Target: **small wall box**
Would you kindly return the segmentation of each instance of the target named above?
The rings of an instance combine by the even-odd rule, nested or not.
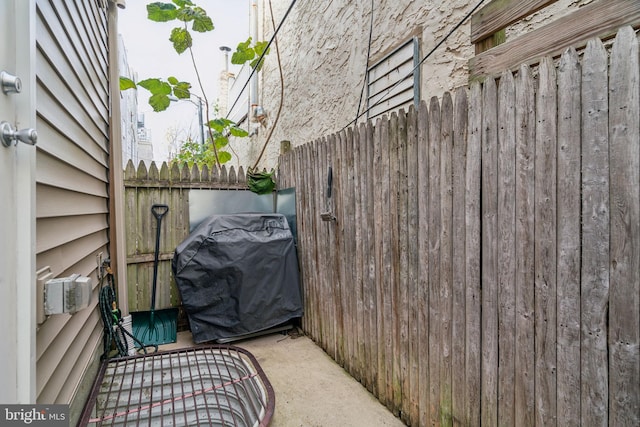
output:
[[[91,298],[92,282],[92,278],[77,274],[73,274],[72,276],[48,280],[45,284],[44,295],[44,306],[45,315],[68,313],[74,313],[88,307]]]

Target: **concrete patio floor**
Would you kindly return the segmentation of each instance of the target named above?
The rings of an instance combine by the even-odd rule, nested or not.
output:
[[[333,426],[356,427],[403,426],[404,424],[383,406],[378,400],[328,356],[325,352],[306,336],[293,337],[280,332],[268,335],[231,343],[252,353],[266,374],[275,391],[275,412],[270,424],[271,427],[316,427]],[[177,343],[161,346],[161,350],[189,347],[194,345],[190,332],[179,332]]]

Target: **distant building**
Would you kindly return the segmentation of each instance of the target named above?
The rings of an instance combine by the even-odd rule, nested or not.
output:
[[[120,91],[121,126],[123,159],[123,168],[130,159],[137,166],[139,162],[138,147],[138,117],[137,90]],[[134,81],[137,81],[137,75],[128,64],[126,48],[122,36],[118,34],[119,50],[119,71],[121,76],[127,77]]]
[[[153,161],[154,157],[153,153],[152,136],[151,130],[145,127],[145,117],[143,113],[138,114],[137,127],[137,148],[138,162],[143,161],[148,165]]]

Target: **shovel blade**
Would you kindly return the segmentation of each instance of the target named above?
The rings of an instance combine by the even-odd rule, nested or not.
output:
[[[132,312],[132,329],[134,337],[140,341],[146,346],[174,343],[177,341],[177,326],[178,308],[169,308],[160,310]]]

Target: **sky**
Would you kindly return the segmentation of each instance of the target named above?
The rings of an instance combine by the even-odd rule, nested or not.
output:
[[[120,9],[118,17],[118,29],[123,38],[126,49],[129,66],[136,72],[139,80],[147,78],[175,76],[178,80],[191,82],[193,94],[202,96],[188,51],[178,56],[169,40],[171,29],[177,26],[178,21],[159,23],[148,20],[146,16],[146,5],[153,0],[126,0],[126,9]],[[215,27],[213,31],[205,33],[192,32],[194,40],[193,50],[208,100],[212,108],[218,96],[218,89],[220,72],[224,69],[224,53],[218,49],[222,46],[228,46],[234,51],[238,43],[246,40],[249,35],[250,0],[192,0],[195,4],[203,8],[212,19]],[[138,111],[145,114],[145,126],[151,130],[154,149],[154,160],[161,162],[167,160],[169,142],[166,135],[176,128],[183,137],[188,133],[195,138],[199,138],[197,106],[187,101],[174,102],[165,112],[155,113],[148,103],[149,92],[139,87],[138,92]],[[229,71],[238,73],[240,67],[229,64]],[[168,4],[172,0],[162,0]]]

